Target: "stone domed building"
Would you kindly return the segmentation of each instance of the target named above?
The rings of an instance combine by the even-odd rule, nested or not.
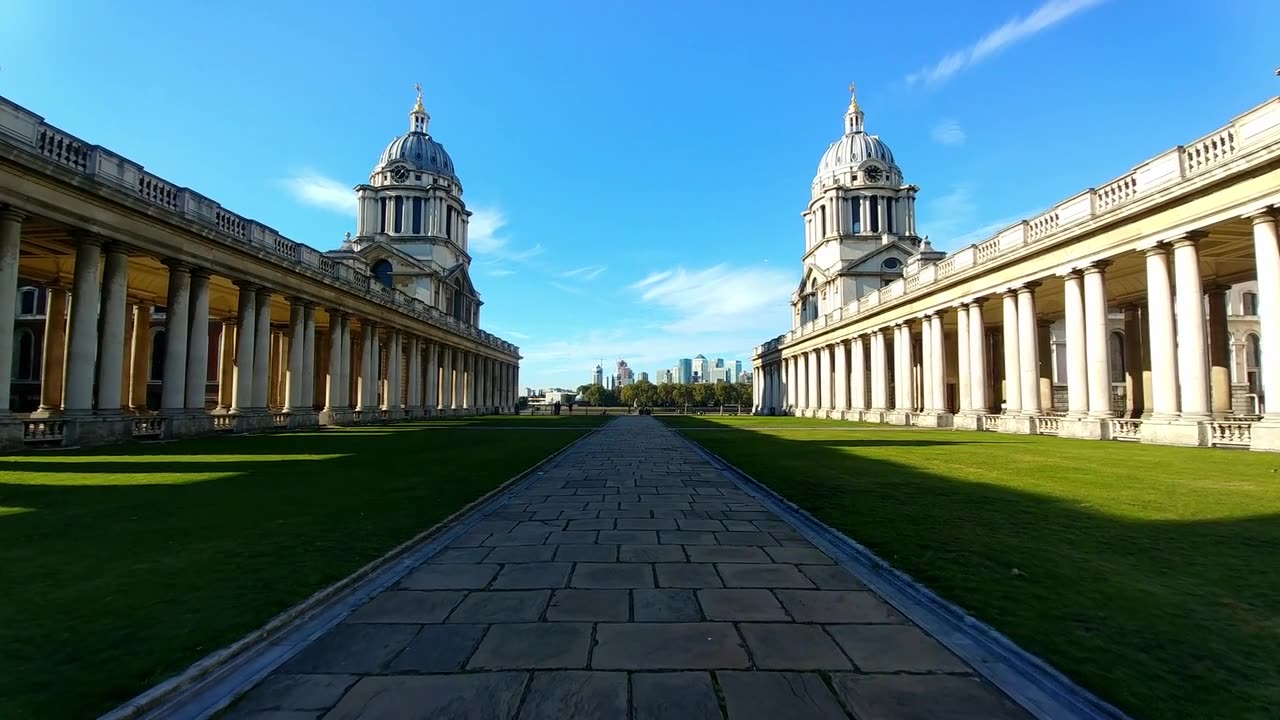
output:
[[[900,277],[908,258],[930,248],[916,236],[915,209],[916,186],[905,184],[903,174],[887,144],[880,137],[866,133],[863,113],[854,93],[844,118],[844,134],[826,148],[811,186],[811,199],[804,213],[806,248],[802,281],[792,297],[793,327],[800,326]]]
[[[468,325],[479,326],[480,297],[469,277],[470,256],[466,247],[470,214],[462,198],[463,189],[447,150],[429,132],[430,117],[425,108],[420,93],[409,115],[409,131],[393,139],[382,152],[367,184],[357,185],[357,233],[329,256],[352,265],[376,278],[382,285],[402,291]]]

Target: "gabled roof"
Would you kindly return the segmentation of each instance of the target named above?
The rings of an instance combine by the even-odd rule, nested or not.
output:
[[[853,260],[846,262],[840,269],[837,274],[844,275],[862,273],[882,273],[881,264],[885,256],[902,257],[905,265],[905,259],[916,254],[916,249],[901,240],[896,240],[889,244],[880,246],[871,252]]]
[[[411,255],[394,244],[383,241],[375,241],[366,245],[356,252],[358,256],[367,259],[371,256],[393,256],[405,264],[419,269],[425,272],[432,272],[432,267],[421,259]]]
[[[465,294],[479,300],[479,294],[476,290],[470,278],[467,266],[461,263],[457,263],[444,272],[442,279],[446,281],[457,278],[459,286]]]
[[[828,276],[816,267],[811,265],[805,265],[805,271],[797,288],[796,295],[804,295],[812,277],[817,276],[820,284],[830,280]]]

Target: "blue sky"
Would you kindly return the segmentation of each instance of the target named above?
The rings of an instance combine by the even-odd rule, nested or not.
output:
[[[788,297],[799,277],[803,238],[800,218],[819,157],[840,132],[849,81],[856,81],[869,129],[889,142],[909,182],[920,185],[919,226],[942,250],[960,247],[1221,125],[1280,91],[1274,30],[1280,23],[1280,3],[1240,0],[1214,5],[1154,0],[1083,0],[883,3],[645,2],[271,2],[169,3],[0,0],[0,93],[73,133],[137,160],[151,170],[314,247],[332,249],[355,224],[349,188],[366,180],[385,143],[405,130],[415,82],[423,83],[433,134],[453,156],[473,217],[473,277],[485,301],[481,325],[522,346],[524,386],[581,385],[597,360],[623,358],[648,373],[694,354],[747,359],[751,347],[789,328]]]

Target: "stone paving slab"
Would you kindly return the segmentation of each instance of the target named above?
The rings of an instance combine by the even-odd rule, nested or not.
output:
[[[768,510],[652,417],[626,416],[585,437],[445,548],[287,661],[232,707],[225,716],[239,720],[434,718],[681,720],[778,718],[1025,720],[1031,716],[809,542],[785,519]]]

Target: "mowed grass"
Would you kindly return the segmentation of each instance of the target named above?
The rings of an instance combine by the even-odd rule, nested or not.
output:
[[[752,417],[664,418],[701,444],[860,543],[1137,718],[1258,719],[1280,717],[1280,455],[1241,451],[1179,448],[942,430],[896,429],[831,421]]]
[[[505,416],[200,440],[0,457],[0,579],[0,718],[92,718],[263,624],[268,619],[428,528],[600,424],[584,418],[531,419]]]

